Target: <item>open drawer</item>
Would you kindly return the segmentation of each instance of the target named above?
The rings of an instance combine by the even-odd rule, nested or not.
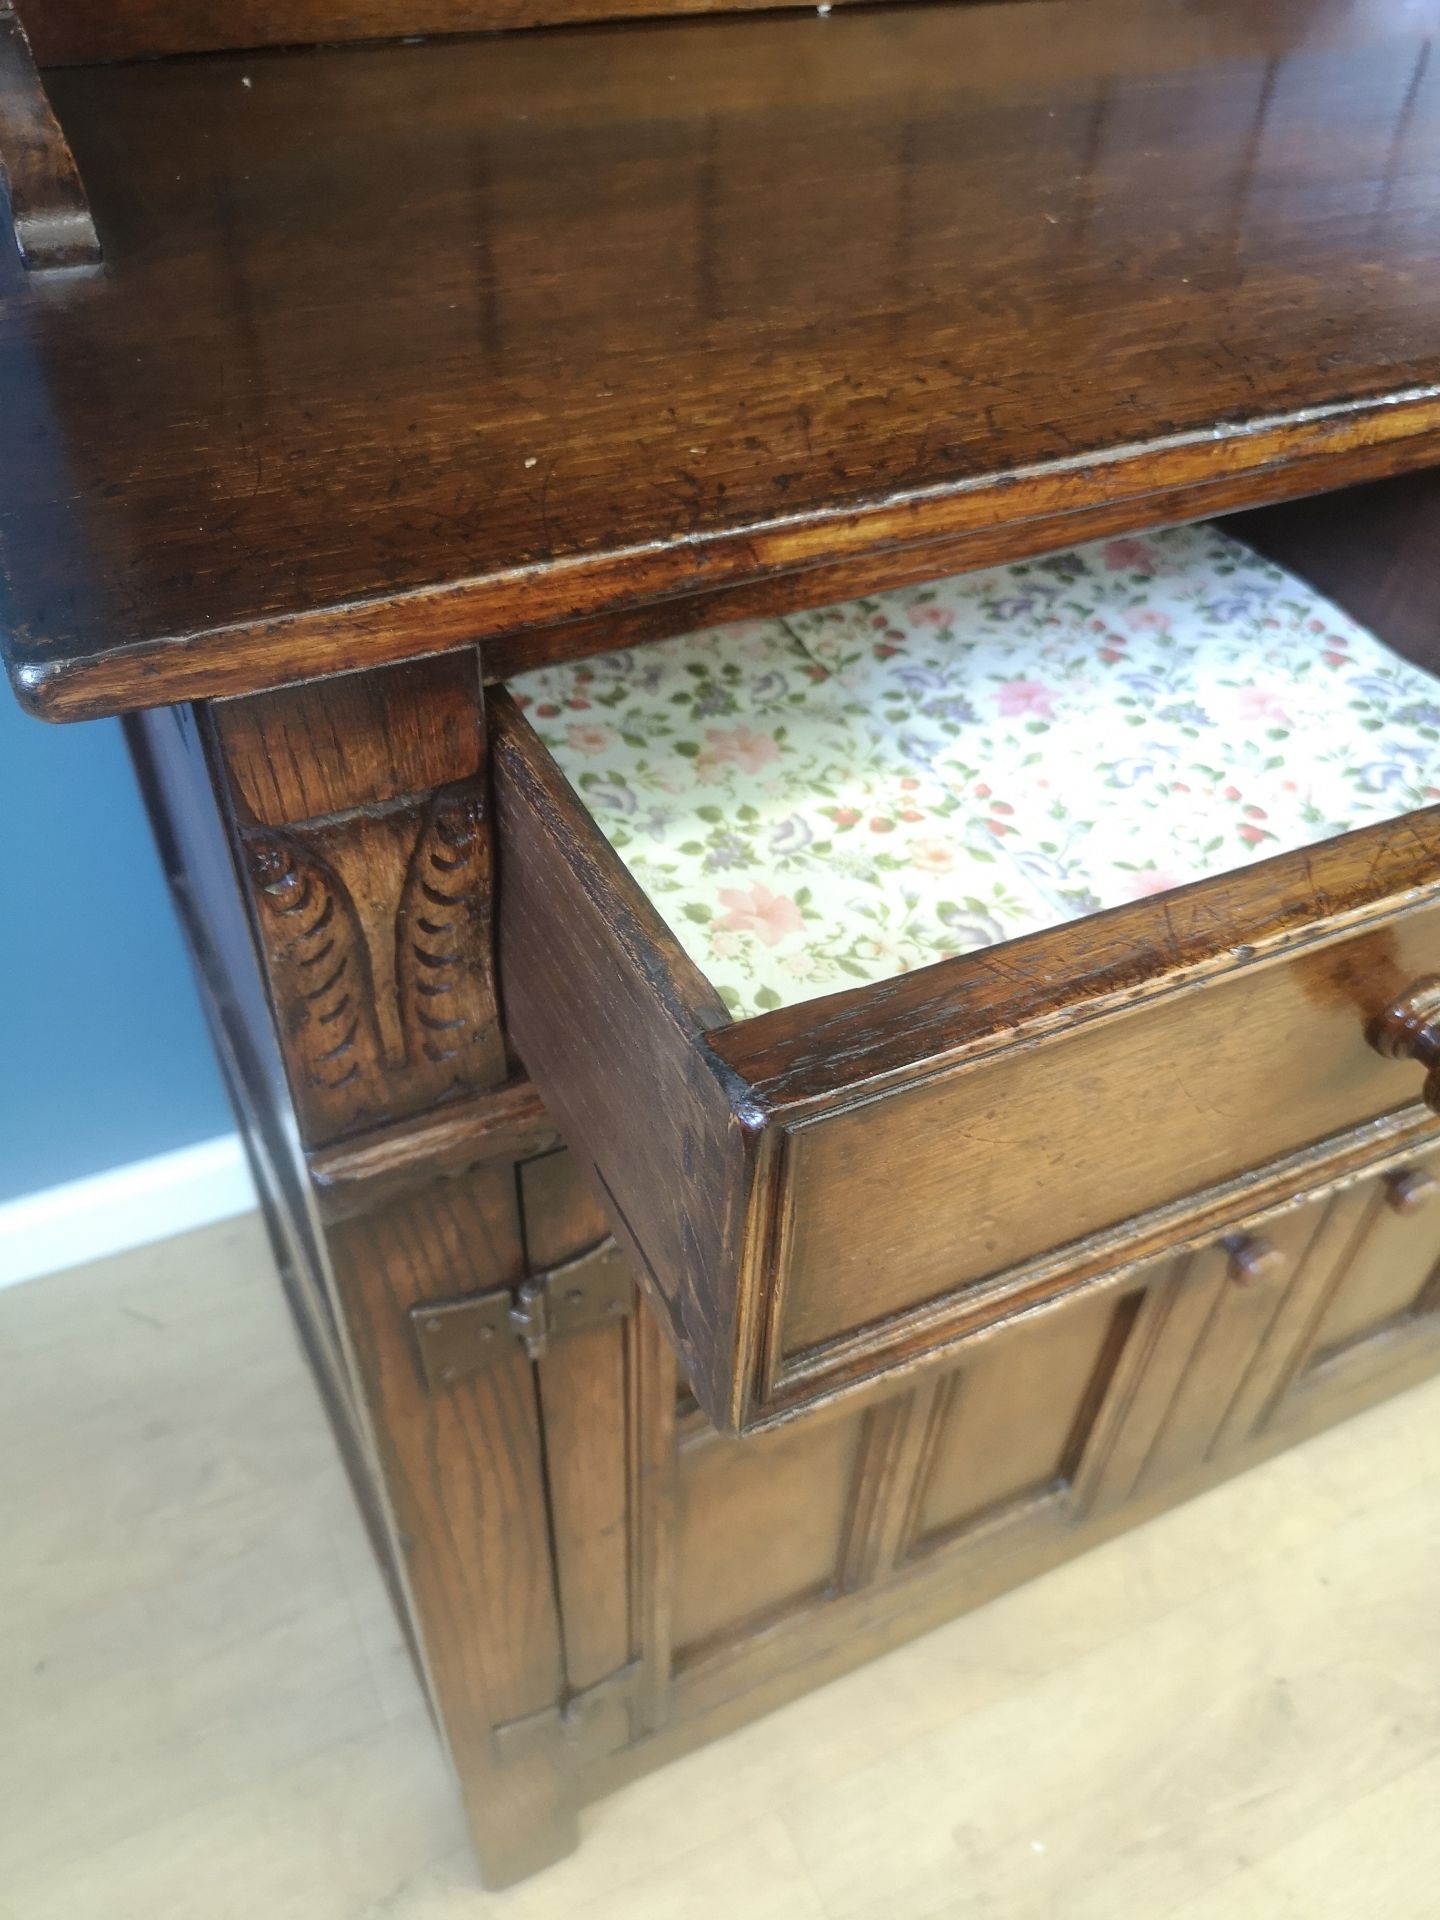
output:
[[[660,1305],[700,1403],[717,1425],[744,1432],[914,1363],[1156,1252],[1222,1234],[1228,1221],[1431,1134],[1421,1063],[1440,1056],[1430,1008],[1440,1008],[1440,821],[1440,689],[1307,589],[1211,529],[1191,529],[901,593],[788,622],[699,636],[535,676],[494,701],[502,981],[507,1017],[521,1055],[573,1148],[592,1163],[615,1226]],[[720,850],[740,810],[793,817],[768,740],[825,724],[829,700],[864,738],[852,768],[827,736],[801,885],[794,830],[770,834],[779,880],[721,874],[738,896],[721,943],[683,868]],[[925,809],[932,809],[905,860],[875,851],[876,892],[838,842],[857,823]],[[974,754],[975,702],[944,679],[958,654],[1016,724]],[[835,944],[836,903],[814,904],[838,871],[868,915],[864,951]],[[1088,735],[1110,772],[1059,854],[1055,836],[1077,823],[1074,744]],[[1053,795],[1028,823],[1023,801],[996,809],[992,780],[956,773],[958,751],[987,772],[1009,751],[1015,792]],[[912,911],[924,881],[930,947],[878,936]],[[1178,627],[1200,607],[1210,636],[1188,651]],[[659,847],[634,832],[637,801],[648,794]],[[800,951],[791,994],[763,967]],[[1164,835],[1183,846],[1192,882],[1166,868]],[[1228,724],[1206,730],[1195,715],[1233,697]],[[940,745],[927,759],[904,730],[924,722]],[[1148,813],[1129,763],[1150,753]],[[702,839],[674,823],[692,806]]]

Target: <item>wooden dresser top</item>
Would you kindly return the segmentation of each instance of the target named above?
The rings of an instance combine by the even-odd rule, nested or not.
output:
[[[1064,544],[1096,523],[1141,525],[1440,461],[1440,59],[1430,59],[1439,0],[1025,0],[1024,4],[741,16],[360,48],[240,54],[51,71],[49,89],[89,190],[107,262],[101,273],[26,277],[11,251],[0,256],[0,620],[21,694],[56,718],[235,691],[501,636],[511,665],[546,650],[540,628],[726,586],[785,595],[784,575],[843,562],[847,590],[914,570],[927,545],[983,532],[987,560]]]

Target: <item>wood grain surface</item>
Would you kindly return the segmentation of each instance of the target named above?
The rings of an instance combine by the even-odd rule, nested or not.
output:
[[[53,98],[91,192],[108,264],[103,278],[39,295],[0,263],[0,390],[15,448],[0,480],[0,613],[23,697],[56,716],[235,691],[868,557],[872,584],[920,545],[1010,527],[1014,552],[1067,545],[1073,517],[1104,509],[1136,525],[1224,500],[1230,506],[1434,461],[1440,446],[1440,217],[1431,188],[1440,147],[1429,46],[1437,0],[1318,9],[1307,0],[1039,0],[698,20],[381,49],[316,50],[52,72]]]

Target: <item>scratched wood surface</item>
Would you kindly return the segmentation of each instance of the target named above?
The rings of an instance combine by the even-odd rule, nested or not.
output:
[[[1059,0],[988,7],[924,6],[584,28],[461,43],[291,52],[51,72],[53,99],[91,193],[109,270],[89,284],[38,294],[0,262],[0,394],[13,448],[0,479],[0,612],[23,695],[56,716],[238,690],[868,555],[875,581],[924,543],[1007,525],[1013,551],[1067,544],[1072,513],[1183,518],[1190,493],[1229,505],[1434,461],[1440,449],[1440,135],[1437,0],[1322,8],[1296,0]]]

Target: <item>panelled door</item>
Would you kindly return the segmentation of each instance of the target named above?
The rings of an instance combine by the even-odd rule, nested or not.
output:
[[[1088,1290],[978,1341],[951,1368],[927,1371],[912,1385],[818,1410],[781,1428],[739,1440],[720,1434],[696,1407],[643,1303],[626,1323],[592,1329],[555,1345],[537,1365],[568,1678],[589,1757],[715,1707],[799,1664],[842,1667],[865,1657],[875,1620],[897,1615],[897,1596],[908,1584],[953,1611],[1065,1555],[1076,1523],[1106,1505],[1113,1476],[1134,1479],[1135,1419],[1154,1417],[1143,1383],[1175,1337],[1175,1309],[1187,1262],[1162,1258],[1107,1289]],[[560,1152],[519,1169],[531,1267],[565,1261],[603,1233],[603,1221],[569,1156]]]
[[[1164,1339],[1155,1342],[1119,1438],[1103,1496],[1109,1504],[1153,1495],[1190,1472],[1314,1432],[1440,1365],[1440,1159],[1434,1152],[1319,1197],[1182,1258],[1172,1267]]]
[[[1440,1361],[1440,1198],[1430,1166],[1421,1161],[1304,1204],[1216,1245],[1156,1260],[995,1332],[908,1386],[813,1412],[787,1426],[738,1440],[718,1433],[694,1405],[647,1310],[555,1345],[537,1369],[567,1670],[584,1761],[718,1715],[731,1722],[754,1710],[1059,1561],[1082,1544],[1086,1524],[1222,1459],[1322,1425]],[[603,1233],[603,1220],[568,1156],[558,1152],[519,1169],[532,1265],[562,1261]]]
[[[1216,1435],[1216,1452],[1258,1440],[1298,1439],[1419,1378],[1440,1364],[1440,1154],[1432,1153],[1345,1189],[1314,1208],[1322,1216],[1308,1256],[1276,1279],[1274,1310]]]

